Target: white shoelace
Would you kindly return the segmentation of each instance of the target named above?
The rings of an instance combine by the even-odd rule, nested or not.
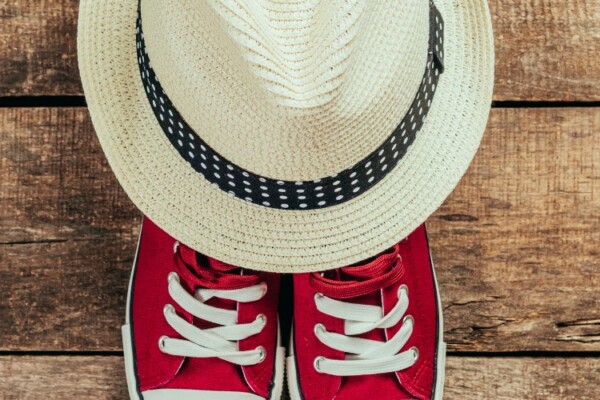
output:
[[[194,297],[182,287],[177,273],[171,272],[168,278],[168,287],[171,298],[186,311],[196,317],[220,326],[207,329],[200,329],[179,316],[171,304],[167,304],[164,308],[164,315],[170,326],[185,339],[178,339],[162,336],[159,341],[159,348],[164,353],[178,356],[204,358],[216,357],[238,365],[254,365],[263,361],[266,356],[266,351],[262,345],[253,350],[239,351],[237,341],[243,340],[261,332],[268,322],[263,314],[259,314],[253,322],[244,324],[237,324],[237,311],[217,308],[204,303],[212,298],[227,299],[242,303],[254,302],[261,299],[267,293],[267,285],[264,283],[240,289],[228,290],[198,289]]]
[[[314,330],[317,337],[322,343],[336,350],[347,353],[345,360],[334,360],[319,356],[314,361],[314,368],[319,372],[339,376],[354,376],[395,372],[408,368],[414,364],[418,358],[418,351],[416,347],[400,352],[412,334],[415,320],[409,315],[403,318],[409,304],[407,287],[403,284],[398,291],[398,302],[386,316],[381,306],[377,306],[349,303],[333,299],[320,294],[315,295],[316,306],[320,312],[344,320],[344,334],[328,332],[322,324],[316,324]],[[390,339],[386,342],[350,336],[363,334],[377,328],[390,328],[399,323],[403,319],[401,329]]]

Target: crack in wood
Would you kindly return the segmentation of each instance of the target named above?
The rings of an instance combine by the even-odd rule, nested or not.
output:
[[[587,344],[592,343],[600,343],[600,334],[581,334],[579,335],[566,335],[562,336],[560,335],[554,340],[558,342],[575,342]]]
[[[0,245],[5,245],[9,246],[16,245],[24,245],[39,244],[43,244],[64,243],[66,242],[70,239],[43,239],[39,240],[30,240],[14,241],[0,242]]]
[[[441,220],[452,222],[475,222],[480,220],[475,216],[464,214],[460,214],[456,213],[458,214],[450,214],[438,215],[437,218]]]
[[[443,310],[446,311],[454,307],[459,306],[465,306],[475,304],[490,303],[494,303],[498,301],[506,298],[506,296],[496,295],[492,295],[482,299],[476,299],[460,301],[456,300],[450,301],[450,303],[443,307]]]
[[[600,319],[576,319],[578,320],[566,321],[559,321],[554,325],[558,328],[570,327],[575,326],[600,326]]]

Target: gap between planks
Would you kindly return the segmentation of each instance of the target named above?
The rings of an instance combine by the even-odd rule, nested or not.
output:
[[[86,101],[84,96],[20,96],[14,97],[8,96],[0,97],[0,108],[50,108],[73,107],[87,107]],[[491,108],[587,108],[600,107],[600,101],[492,101]]]

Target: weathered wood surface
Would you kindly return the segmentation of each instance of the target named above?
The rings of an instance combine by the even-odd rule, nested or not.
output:
[[[600,398],[600,384],[597,378],[600,374],[600,359],[578,358],[499,358],[449,357],[447,361],[447,373],[444,399],[451,400],[491,399],[498,400],[564,400],[595,399]],[[36,399],[59,400],[70,398],[83,399],[92,397],[98,400],[127,398],[127,393],[122,358],[118,356],[4,356],[0,358],[0,398],[5,399],[32,400]]]
[[[7,400],[32,400],[94,399],[98,400],[109,399],[122,400],[128,398],[128,394],[122,357],[114,356],[1,356],[0,360],[0,398]]]
[[[524,0],[519,1],[489,0],[494,25],[497,62],[495,100],[600,101],[600,65],[597,61],[597,56],[600,51],[600,4],[597,0]],[[0,96],[43,95],[81,95],[82,91],[78,75],[76,57],[76,34],[77,0],[22,0],[0,2]]]
[[[496,52],[496,73],[495,100],[549,101],[600,101],[600,64],[597,59],[600,48],[600,2],[596,0],[520,0],[516,1],[496,0],[489,0],[494,29]]]
[[[0,286],[4,297],[0,304],[2,349],[95,350],[121,348],[118,326],[122,323],[127,282],[138,230],[138,213],[122,191],[112,174],[97,142],[86,109],[41,109],[0,109],[0,169],[2,175],[0,201]]]
[[[450,400],[484,399],[503,400],[527,399],[536,400],[565,400],[596,399],[600,398],[600,358],[538,358],[518,357],[502,358],[448,357],[447,362],[445,399]]]
[[[115,239],[117,234],[130,240],[133,235],[131,224],[135,209],[123,193],[112,173],[97,141],[87,110],[83,108],[7,108],[0,110],[0,129],[2,189],[0,220],[3,227],[0,243],[60,242],[66,240]]]
[[[467,175],[452,196],[428,222],[445,310],[447,341],[452,351],[517,351],[521,350],[600,351],[600,170],[600,115],[595,108],[571,108],[567,109],[495,109],[481,149]],[[6,323],[0,324],[0,350],[120,350],[119,327],[122,322],[127,282],[140,218],[115,181],[103,157],[84,108],[43,109],[0,109],[0,222],[0,290],[5,294],[0,306],[0,314]]]
[[[446,336],[454,350],[487,350],[505,351],[532,349],[600,350],[600,207],[600,112],[596,108],[569,109],[495,109],[479,152],[465,177],[448,200],[428,221],[433,251],[441,282],[446,324]]]
[[[73,95],[82,93],[77,67],[76,46],[77,0],[38,0],[16,1],[0,1],[0,96],[49,95]]]

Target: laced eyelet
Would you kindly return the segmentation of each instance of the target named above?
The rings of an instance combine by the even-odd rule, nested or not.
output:
[[[409,349],[409,350],[413,352],[415,362],[417,359],[418,361],[419,355],[419,351],[417,347],[415,346],[414,346]]]
[[[314,369],[319,373],[323,373],[322,372],[320,368],[320,364],[323,360],[324,362],[324,357],[320,356],[319,356],[315,358],[313,364]]]
[[[326,332],[326,330],[325,326],[321,323],[317,323],[314,327],[313,331],[314,331],[315,336],[319,337],[318,336],[318,333],[322,333]]]
[[[410,321],[412,326],[414,327],[415,322],[413,317],[411,316],[413,315],[408,315],[403,318],[403,324],[404,324],[408,321]]]
[[[177,254],[178,248],[180,244],[180,242],[179,241],[175,241],[174,245],[173,246],[173,250],[174,254]]]
[[[158,346],[161,351],[164,350],[165,346],[165,342],[168,337],[166,336],[161,336],[158,341]]]
[[[267,319],[266,315],[261,313],[262,314],[258,314],[256,318],[256,321],[261,321],[265,326],[267,323]]]
[[[174,280],[178,282],[179,282],[179,275],[175,272],[170,272],[167,277],[168,283],[169,283]]]
[[[321,299],[325,296],[321,293],[315,293],[314,297],[314,301],[317,302],[318,299]]]
[[[261,282],[263,295],[264,297],[267,294],[268,290],[268,286],[265,282]]]
[[[175,312],[175,308],[170,304],[166,304],[163,309],[163,312],[166,316],[166,314],[170,313],[174,314]]]
[[[258,363],[262,363],[266,358],[267,353],[265,348],[263,346],[259,346],[255,349],[259,351],[259,358]]]
[[[398,288],[397,297],[400,298],[401,296],[401,292],[404,291],[408,297],[409,291],[407,285],[403,284]]]

